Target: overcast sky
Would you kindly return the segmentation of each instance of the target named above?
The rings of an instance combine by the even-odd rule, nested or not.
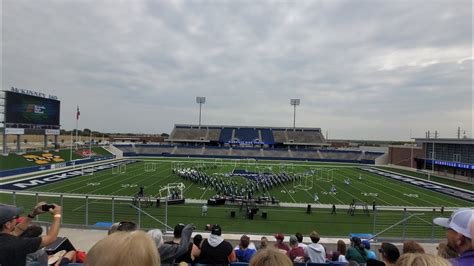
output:
[[[411,129],[413,137],[424,137],[427,130],[438,131],[440,137],[455,137],[458,125],[472,137],[473,113],[472,69],[473,57],[472,1],[445,0],[325,1],[154,1],[4,0],[2,8],[2,85],[4,90],[14,86],[56,95],[61,101],[61,124],[64,129],[75,128],[76,105],[80,105],[81,115],[78,127],[107,132],[170,133],[176,123],[198,124],[199,105],[195,103],[195,96],[205,96],[207,100],[202,109],[202,123],[249,126],[293,126],[293,110],[290,98],[300,98],[301,102],[296,111],[296,125],[303,127],[320,127],[324,133],[329,130],[329,138],[409,140]]]

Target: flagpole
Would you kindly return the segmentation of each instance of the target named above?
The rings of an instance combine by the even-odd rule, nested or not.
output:
[[[90,131],[89,146],[89,158],[91,158],[92,148],[91,139],[92,133],[91,129]]]
[[[79,112],[79,107],[77,107],[76,120],[76,139],[75,148],[77,151],[78,147],[77,149],[78,142],[77,144],[78,140],[78,128]]]
[[[71,137],[70,152],[70,161],[72,161],[72,154],[73,140],[73,132],[71,129]]]

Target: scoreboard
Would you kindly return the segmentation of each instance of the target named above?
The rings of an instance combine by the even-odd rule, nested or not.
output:
[[[10,91],[5,91],[5,104],[4,123],[8,124],[28,125],[35,125],[56,126],[60,126],[60,101],[58,100],[29,95]]]

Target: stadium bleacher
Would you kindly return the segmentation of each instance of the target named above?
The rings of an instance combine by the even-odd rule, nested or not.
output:
[[[239,128],[235,130],[234,140],[235,138],[241,141],[248,142],[252,142],[260,139],[259,137],[258,130],[254,128]]]
[[[222,143],[227,143],[231,141],[232,141],[232,137],[234,133],[234,128],[223,128],[221,131],[219,138],[219,142]]]

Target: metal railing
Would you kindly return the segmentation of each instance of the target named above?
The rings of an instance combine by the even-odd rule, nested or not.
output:
[[[123,221],[136,221],[139,227],[144,229],[157,228],[167,231],[172,228],[168,225],[183,222],[192,222],[198,225],[204,224],[212,218],[201,217],[201,204],[179,205],[169,205],[167,200],[156,201],[148,201],[140,200],[132,204],[132,197],[116,196],[50,193],[25,191],[0,191],[0,202],[17,206],[29,211],[37,202],[44,201],[61,205],[64,213],[62,224],[90,228],[96,228],[100,225]],[[370,216],[357,212],[354,218],[340,214],[333,216],[301,216],[307,221],[298,221],[302,222],[315,223],[310,219],[315,219],[322,224],[330,225],[328,230],[320,229],[320,234],[330,237],[347,237],[346,231],[334,229],[340,225],[346,225],[353,232],[361,232],[370,233],[379,239],[397,239],[403,241],[407,239],[421,239],[429,241],[433,241],[445,238],[445,232],[441,227],[435,226],[432,221],[434,217],[443,216],[448,217],[450,213],[442,214],[433,208],[432,211],[413,208],[400,211],[376,210],[370,212]],[[227,205],[222,208],[215,208],[215,218],[223,222],[230,219],[223,219],[236,207]],[[294,222],[295,217],[280,217],[271,222],[281,223],[283,230],[288,223]],[[48,215],[38,215],[34,220],[40,222],[50,222],[52,218]],[[283,210],[276,207],[266,207],[269,212],[274,211],[270,216],[274,217]],[[227,232],[236,232],[241,230],[236,219],[232,228],[228,227]],[[319,208],[315,214],[321,213],[328,214],[331,210]],[[337,224],[333,223],[337,217]]]

